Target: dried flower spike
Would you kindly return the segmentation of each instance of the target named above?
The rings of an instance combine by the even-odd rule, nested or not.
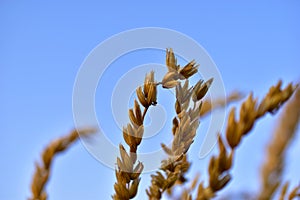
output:
[[[184,80],[189,78],[198,72],[198,66],[194,60],[190,62],[182,68],[181,69],[180,65],[177,65],[177,60],[172,49],[168,50],[167,48],[166,60],[166,64],[168,69],[168,72],[164,77],[161,83],[162,83],[163,88],[172,88],[179,84],[179,80]]]

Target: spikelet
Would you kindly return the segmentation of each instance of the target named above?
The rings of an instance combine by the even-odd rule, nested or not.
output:
[[[62,137],[54,140],[48,144],[48,146],[43,150],[41,163],[36,163],[35,166],[35,173],[34,173],[31,185],[31,196],[30,200],[35,200],[37,199],[42,200],[46,200],[47,198],[47,194],[45,190],[45,186],[49,179],[51,166],[54,159],[58,154],[65,151],[75,142],[79,139],[79,134],[82,136],[86,137],[96,132],[96,130],[94,129],[82,129],[80,130],[74,130],[65,136]]]

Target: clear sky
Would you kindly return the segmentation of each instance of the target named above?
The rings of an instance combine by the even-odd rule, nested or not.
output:
[[[51,140],[66,133],[74,127],[72,108],[72,91],[77,72],[84,59],[95,46],[109,37],[125,30],[150,26],[168,28],[184,33],[194,39],[206,49],[220,70],[227,92],[237,89],[246,93],[253,91],[258,97],[262,97],[269,87],[280,79],[286,83],[300,79],[299,55],[300,49],[300,2],[295,0],[279,1],[216,1],[203,2],[199,1],[132,1],[128,2],[114,1],[101,2],[97,1],[53,1],[49,2],[33,1],[18,1],[0,0],[0,89],[1,93],[0,106],[1,161],[0,170],[0,199],[8,200],[29,198],[29,187],[34,168],[34,162],[39,159],[39,154],[45,145]],[[47,188],[51,200],[62,199],[109,199],[113,191],[114,171],[102,165],[87,152],[82,144],[79,143],[65,154],[55,160],[51,178]],[[258,167],[263,158],[264,148],[276,123],[276,118],[268,116],[260,121],[242,144],[238,151],[234,169],[234,178],[224,193],[230,190],[238,191],[246,189],[256,192],[258,188]],[[296,169],[300,164],[295,158],[300,150],[300,142],[294,143],[289,155],[285,179],[291,179],[293,184],[299,183],[299,173]],[[124,58],[124,65],[139,64],[150,61],[163,64],[165,53],[156,53],[152,57],[142,53],[135,57],[136,63]],[[199,160],[195,154],[192,174],[199,170],[204,172],[207,159]],[[144,199],[144,190],[149,183],[149,175],[144,175],[138,199]],[[112,74],[118,71],[118,67],[110,69]],[[205,118],[203,124],[205,129]]]

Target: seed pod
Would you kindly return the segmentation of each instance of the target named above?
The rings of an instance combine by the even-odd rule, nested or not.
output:
[[[141,104],[145,107],[149,107],[149,106],[146,100],[144,93],[142,91],[142,87],[138,87],[136,91],[137,95],[138,98]]]
[[[195,88],[193,97],[193,101],[196,101],[194,102],[201,100],[206,94],[213,81],[213,78],[210,79],[203,84],[199,81],[197,84],[199,83],[199,85],[196,85]]]
[[[177,59],[176,59],[172,49],[171,47],[170,50],[166,49],[166,64],[168,68],[169,71],[177,71],[178,69],[177,63]]]
[[[130,199],[134,198],[136,195],[138,191],[138,187],[140,180],[140,178],[134,180],[133,181],[130,186],[129,189],[129,193]]]
[[[163,88],[169,88],[167,89],[175,87],[179,82],[175,80],[173,80],[163,83]]]
[[[142,113],[140,107],[140,106],[136,100],[134,100],[134,109],[136,120],[137,118],[138,126],[139,126],[143,124]]]
[[[179,73],[183,76],[179,77],[182,79],[180,80],[187,79],[193,75],[198,72],[198,65],[195,64],[197,63],[193,60],[190,62],[179,71]]]

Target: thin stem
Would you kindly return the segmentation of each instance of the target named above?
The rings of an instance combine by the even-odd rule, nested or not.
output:
[[[148,110],[149,106],[147,108],[146,106],[143,112],[142,119],[144,122],[144,119]]]

